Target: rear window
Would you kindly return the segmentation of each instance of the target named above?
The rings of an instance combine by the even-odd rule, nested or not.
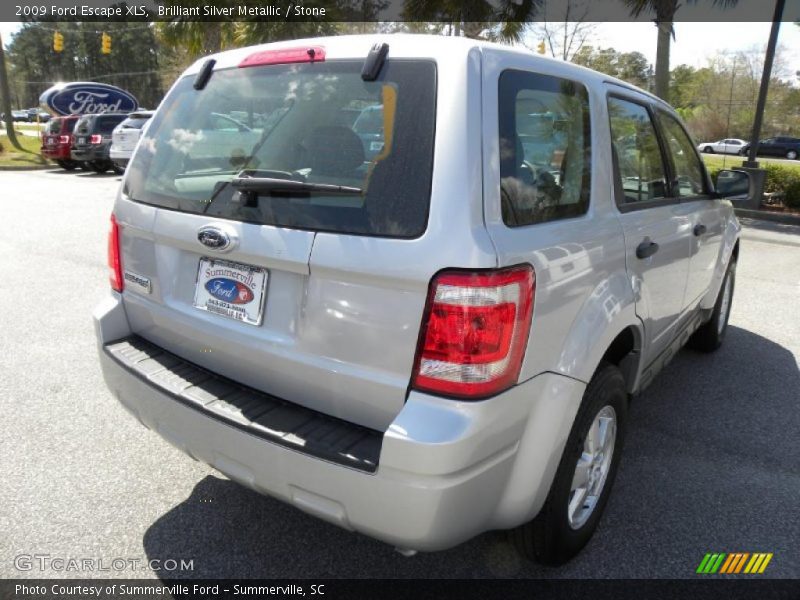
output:
[[[193,90],[193,77],[181,79],[154,117],[128,171],[124,191],[132,200],[174,210],[260,224],[319,231],[395,237],[417,237],[425,231],[430,200],[435,117],[436,67],[432,61],[388,59],[378,80],[369,82],[361,80],[362,61],[339,61],[229,69],[215,72],[203,90]],[[246,177],[261,181],[290,180],[291,185],[275,187],[261,183],[245,194],[231,182]],[[347,189],[334,194],[317,184],[340,186]]]
[[[123,121],[125,117],[121,116],[100,116],[96,118],[94,133],[111,133],[118,124]]]
[[[141,129],[147,121],[149,119],[146,117],[129,117],[120,124],[122,128],[131,129]]]

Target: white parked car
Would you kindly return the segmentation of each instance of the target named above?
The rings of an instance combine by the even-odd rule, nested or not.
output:
[[[698,144],[698,149],[705,153],[712,153],[733,154],[737,155],[744,154],[749,143],[745,140],[734,138],[728,138],[713,142],[705,142]]]
[[[142,130],[146,124],[153,115],[155,111],[138,111],[131,114],[115,128],[112,134],[112,144],[110,150],[110,158],[114,164],[116,170],[120,172],[125,169],[138,142],[141,136]]]

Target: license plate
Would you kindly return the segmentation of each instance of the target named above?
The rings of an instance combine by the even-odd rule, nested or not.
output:
[[[242,264],[214,258],[202,257],[200,260],[193,305],[199,309],[257,326],[261,324],[265,292],[269,272],[264,268]]]
[[[86,138],[84,137],[78,137],[77,139],[77,143],[80,144],[85,144],[86,142]]]
[[[57,139],[54,137],[48,137],[46,143],[49,145],[53,145],[57,143]]]

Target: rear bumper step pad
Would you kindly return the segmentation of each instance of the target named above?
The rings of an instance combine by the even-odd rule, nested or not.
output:
[[[128,371],[158,390],[210,417],[269,441],[308,455],[371,473],[377,470],[383,434],[379,432],[294,404],[214,374],[176,356],[138,336],[131,336],[104,346],[105,353]]]

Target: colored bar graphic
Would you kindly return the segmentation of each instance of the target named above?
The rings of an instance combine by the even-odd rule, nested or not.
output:
[[[764,572],[768,564],[771,560],[773,556],[773,553],[767,553],[762,563],[758,572],[760,574]]]
[[[696,571],[699,574],[737,574],[741,573],[750,574],[762,574],[773,557],[773,553],[706,553]]]
[[[704,557],[697,569],[696,573],[704,573],[707,571],[705,570],[707,565],[710,560],[711,554],[706,553]]]
[[[739,561],[736,567],[734,572],[736,573],[740,573],[745,563],[749,556],[749,553],[742,553]]]
[[[720,570],[720,573],[728,573],[732,572],[731,569],[732,565],[735,564],[739,556],[738,554],[729,554],[728,557],[723,564]]]

